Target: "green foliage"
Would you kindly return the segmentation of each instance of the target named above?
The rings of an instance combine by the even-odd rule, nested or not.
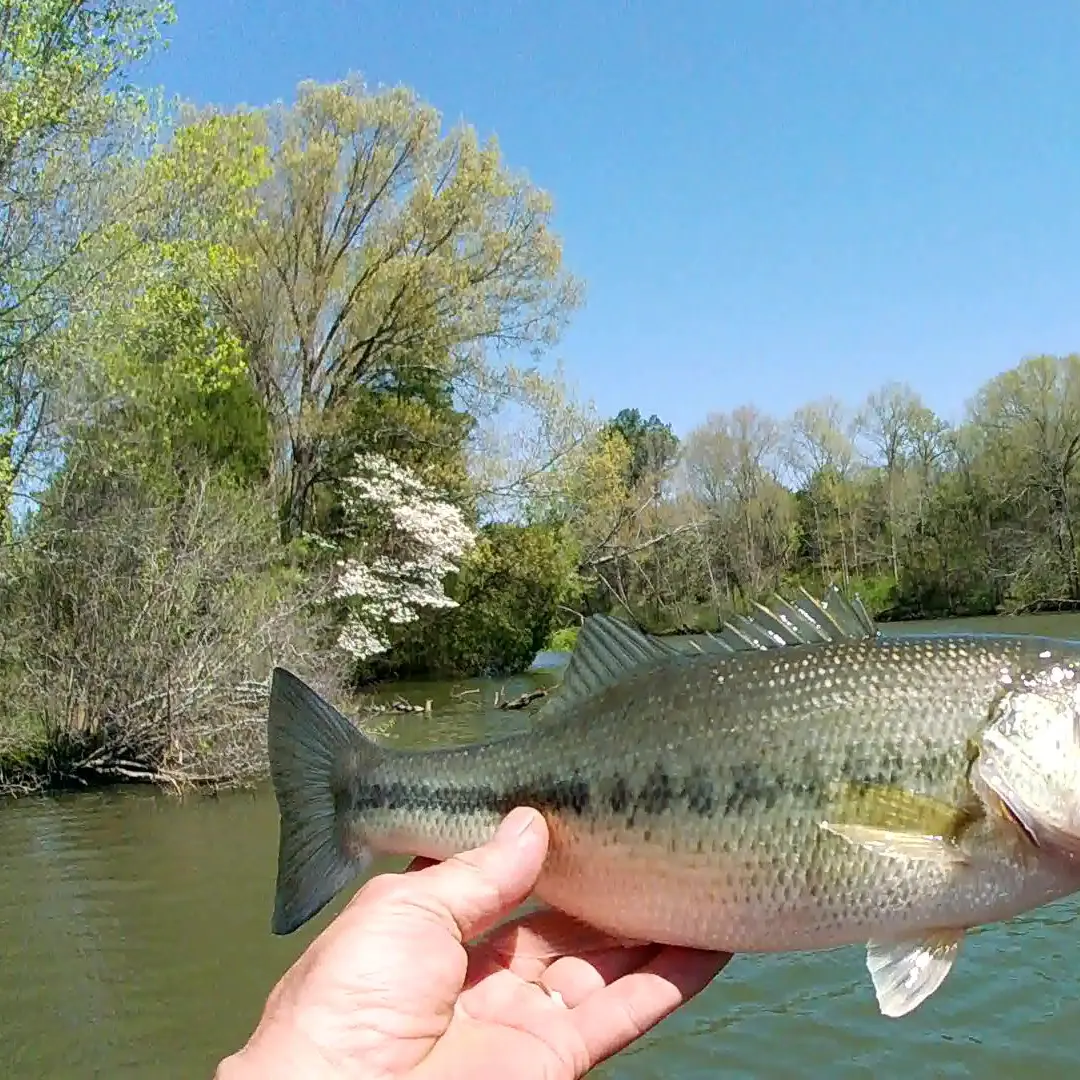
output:
[[[495,523],[484,528],[476,546],[463,563],[461,571],[448,590],[460,605],[405,629],[390,655],[383,661],[375,661],[362,672],[367,677],[435,673],[450,676],[509,673],[524,670],[546,645],[559,616],[559,609],[579,588],[575,573],[576,566],[565,538],[556,530],[540,525],[522,526]]]
[[[211,319],[205,306],[189,287],[170,280],[154,282],[139,295],[111,341],[103,345],[99,355],[101,387],[89,428],[81,438],[95,441],[98,455],[110,454],[104,467],[112,467],[122,459],[149,465],[157,459],[173,471],[209,464],[230,470],[239,480],[266,480],[271,460],[266,412],[248,376],[244,355],[236,337]]]
[[[122,78],[127,70],[148,55],[160,39],[160,27],[174,20],[173,4],[160,0],[150,3],[127,0],[5,0],[0,9],[0,156],[8,160],[14,146],[29,138],[41,142],[51,134],[65,130],[96,134],[111,117],[118,98],[142,96]]]
[[[875,617],[895,607],[898,601],[900,592],[896,582],[886,575],[858,576],[851,579],[846,586],[849,592],[859,595],[870,614]]]
[[[146,58],[159,40],[161,26],[172,20],[171,4],[133,0],[8,0],[0,5],[0,305],[0,497],[5,522],[22,475],[35,456],[48,459],[56,453],[58,398],[71,377],[71,358],[79,353],[62,340],[72,313],[93,306],[93,292],[122,261],[130,247],[115,243],[114,213],[107,209],[104,193],[137,153],[140,138],[150,129],[146,99],[126,79],[130,66]]]
[[[679,451],[679,441],[673,432],[670,425],[663,422],[654,413],[646,421],[636,408],[622,409],[609,424],[607,428],[622,435],[630,449],[630,459],[626,467],[625,484],[632,488],[648,476],[663,475],[672,465]]]
[[[545,647],[548,651],[559,652],[572,652],[576,646],[579,630],[579,626],[566,626],[552,632]]]

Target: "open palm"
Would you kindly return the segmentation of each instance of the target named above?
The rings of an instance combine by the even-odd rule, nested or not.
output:
[[[379,876],[367,883],[279,983],[268,1003],[262,1022],[245,1051],[223,1064],[218,1076],[242,1078],[245,1061],[254,1076],[299,1075],[338,1080],[445,1080],[520,1077],[524,1080],[572,1080],[618,1051],[703,988],[727,962],[727,955],[653,946],[622,948],[555,912],[538,912],[504,924],[476,945],[467,945],[511,912],[531,892],[546,853],[548,838],[543,818],[533,810],[512,812],[491,844],[439,864],[416,861],[407,874]]]

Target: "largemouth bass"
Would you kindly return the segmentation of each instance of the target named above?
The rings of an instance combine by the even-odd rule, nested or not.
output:
[[[1065,643],[1023,638],[883,639],[863,609],[832,590],[821,603],[807,594],[731,623],[693,655],[606,616],[586,619],[562,683],[526,732],[476,745],[415,752],[378,745],[291,673],[275,670],[269,710],[269,755],[280,814],[280,844],[273,932],[294,932],[367,868],[375,852],[445,858],[489,840],[503,816],[519,804],[538,808],[548,821],[552,843],[535,892],[540,901],[618,939],[736,952],[783,952],[867,943],[867,964],[881,1012],[892,1017],[910,1012],[938,988],[954,963],[966,929],[1017,915],[1080,889],[1080,867],[1065,842],[1080,791],[1077,684],[1080,654]],[[1035,784],[1043,804],[1022,797]]]

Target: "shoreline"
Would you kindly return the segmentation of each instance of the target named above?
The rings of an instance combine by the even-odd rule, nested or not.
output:
[[[3,735],[0,753],[0,802],[37,796],[44,797],[125,787],[146,787],[183,797],[186,793],[204,795],[252,788],[269,780],[269,763],[253,744],[242,768],[233,770],[213,770],[206,761],[170,769],[158,769],[120,758],[102,757],[100,749],[87,753],[87,747],[64,746],[62,737],[51,742],[41,731],[25,727],[22,739],[17,728]],[[984,610],[942,613],[889,608],[873,615],[875,623],[889,624],[984,617],[1003,618],[1043,614],[1070,614],[1080,612],[1080,601],[1050,597],[1032,601],[1013,609]],[[374,707],[377,713],[430,713],[430,703],[416,704],[401,700]],[[663,636],[686,637],[710,632],[706,625],[684,625],[663,631]],[[535,691],[522,695],[520,701],[504,703],[503,708],[522,708],[541,695]],[[401,680],[385,679],[378,685],[388,687]]]

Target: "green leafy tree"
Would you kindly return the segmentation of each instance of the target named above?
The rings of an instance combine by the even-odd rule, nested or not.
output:
[[[626,482],[628,487],[635,487],[646,477],[662,476],[672,466],[679,451],[679,441],[668,424],[663,422],[653,413],[646,421],[636,408],[622,409],[608,426],[622,435],[630,449],[630,459],[627,471]]]
[[[132,66],[146,57],[160,40],[161,27],[172,19],[172,4],[134,0],[6,0],[0,4],[0,499],[5,517],[21,478],[50,429],[52,394],[64,375],[63,352],[55,347],[54,336],[72,311],[80,308],[103,274],[131,253],[132,244],[117,243],[102,205],[101,192],[134,152],[148,116],[146,99],[127,79]]]
[[[560,606],[572,600],[580,590],[573,548],[559,529],[543,525],[493,524],[485,526],[448,589],[459,606],[440,614],[437,619],[408,627],[384,665],[373,665],[366,670],[369,675],[436,673],[448,676],[513,673],[526,669],[544,647],[560,619]]]
[[[577,284],[562,271],[560,246],[550,227],[551,202],[545,194],[508,171],[495,144],[481,145],[469,127],[441,134],[438,114],[403,88],[371,93],[354,80],[331,85],[301,84],[293,107],[261,112],[271,174],[260,190],[259,215],[247,238],[245,274],[221,293],[231,324],[243,344],[273,423],[284,532],[295,537],[310,526],[316,487],[328,481],[328,458],[335,436],[352,415],[359,390],[379,385],[402,359],[433,365],[447,381],[458,382],[485,370],[485,356],[494,348],[536,347],[552,342],[577,299]]]

